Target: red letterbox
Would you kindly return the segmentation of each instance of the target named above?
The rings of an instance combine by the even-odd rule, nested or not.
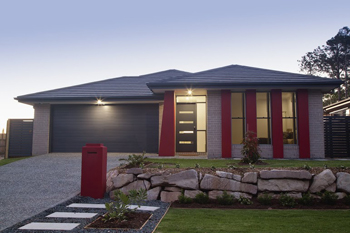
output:
[[[82,157],[81,180],[81,196],[88,196],[94,198],[103,198],[106,190],[106,183],[107,161],[107,148],[101,144],[86,144],[82,149]]]

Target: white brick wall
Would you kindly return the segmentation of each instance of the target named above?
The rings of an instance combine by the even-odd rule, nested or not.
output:
[[[221,140],[222,137],[221,132],[221,92],[219,91],[208,91],[207,94],[207,99],[208,115],[207,122],[208,126],[207,131],[207,144],[208,158],[221,158],[221,145],[222,147]]]
[[[259,146],[261,150],[260,154],[262,158],[268,159],[272,159],[273,157],[273,148],[271,144],[263,144]]]
[[[322,93],[319,91],[313,91],[309,90],[309,98],[308,96],[309,104],[309,118],[310,140],[310,157],[313,158],[325,158],[324,143],[324,135],[323,114]]]
[[[34,114],[33,135],[32,154],[35,155],[39,155],[49,153],[49,146],[50,124],[50,104],[35,104],[34,107],[35,112]]]
[[[299,159],[299,146],[295,144],[284,144],[284,158],[287,159]]]

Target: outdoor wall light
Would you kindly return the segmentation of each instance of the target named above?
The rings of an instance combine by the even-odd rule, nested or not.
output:
[[[189,90],[187,91],[189,95],[192,95],[192,90]]]
[[[104,105],[103,101],[100,99],[97,100],[97,105]]]

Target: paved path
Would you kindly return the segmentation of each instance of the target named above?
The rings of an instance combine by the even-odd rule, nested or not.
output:
[[[33,157],[15,162],[4,166],[0,166],[0,231],[16,223],[24,220],[62,202],[71,198],[80,192],[81,164],[81,153],[54,153]],[[118,154],[108,154],[108,169],[115,167],[120,164],[119,159],[128,157],[126,155]]]

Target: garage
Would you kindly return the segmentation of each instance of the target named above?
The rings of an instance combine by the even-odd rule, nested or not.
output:
[[[159,104],[119,104],[117,105],[51,105],[50,134],[50,152],[81,152],[82,147],[87,143],[102,143],[108,148],[108,152],[123,152],[136,153],[144,151],[148,153],[158,153],[159,121]]]

